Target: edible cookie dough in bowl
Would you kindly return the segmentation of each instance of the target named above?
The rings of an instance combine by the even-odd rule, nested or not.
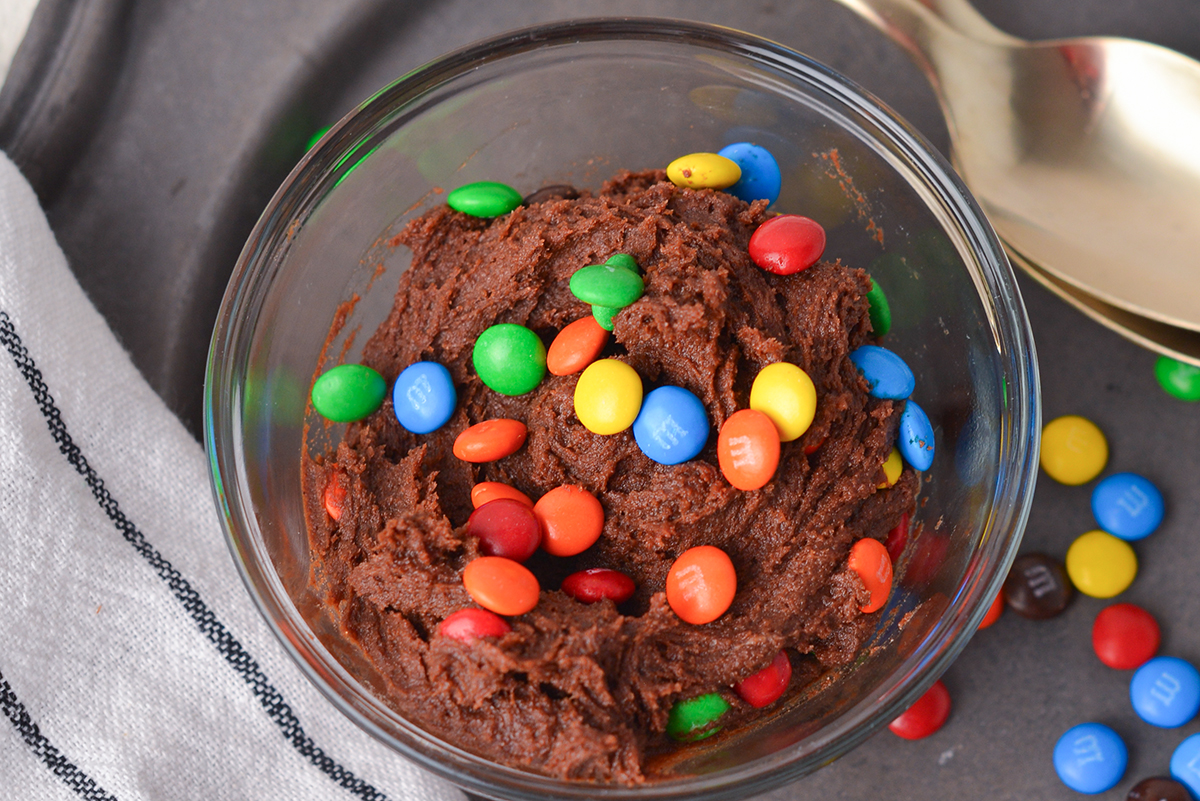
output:
[[[254,600],[289,652],[335,706],[392,749],[474,793],[499,798],[733,798],[763,792],[818,769],[885,725],[927,689],[968,641],[999,589],[1021,538],[1034,482],[1040,414],[1033,342],[1013,275],[991,228],[948,164],[905,124],[848,80],[782,46],[726,29],[662,20],[593,20],[524,30],[447,55],[385,88],[340,123],[303,159],[271,201],[240,257],[214,333],[206,386],[206,436],[216,498],[236,561]],[[646,414],[652,391],[672,386],[690,396],[707,430],[690,458],[674,463],[622,426],[611,434],[588,422],[580,372],[555,370],[517,391],[521,370],[478,368],[478,345],[497,324],[549,345],[566,325],[587,317],[609,326],[591,382],[600,394],[640,379]],[[537,581],[528,607],[505,608],[463,584],[467,566],[504,558],[503,548],[467,522],[481,482],[507,484],[537,502],[564,486],[597,501],[603,533],[582,551],[555,546],[545,511],[523,569]],[[816,387],[816,410],[807,431],[778,442],[778,468],[745,488],[721,463],[734,424],[749,414],[756,377],[777,362],[799,365]],[[765,149],[780,169],[778,198],[677,185],[663,170],[682,155],[716,152],[739,142]],[[814,219],[827,237],[821,261],[789,275],[757,267],[749,237],[782,214]],[[734,592],[712,618],[694,617],[667,591],[673,564],[692,551],[725,553]],[[313,407],[313,383],[338,365],[372,366],[383,398],[360,420],[333,423]],[[391,397],[398,374],[417,361],[448,377],[441,427],[402,426]],[[462,460],[451,447],[468,426],[503,417],[527,431],[516,452],[490,460]],[[611,260],[641,290],[611,307],[581,299],[573,275]],[[449,191],[495,181],[526,197],[478,216],[445,207]],[[912,369],[914,390],[883,399],[862,347],[883,347]],[[890,456],[919,405],[932,425],[933,462]],[[633,581],[632,595],[585,597],[566,578],[593,569],[617,570]],[[890,584],[855,567],[850,548],[868,540],[893,566]],[[442,624],[458,610],[483,608],[491,629],[451,632]]]

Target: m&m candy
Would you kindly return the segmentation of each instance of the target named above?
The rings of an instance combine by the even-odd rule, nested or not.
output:
[[[873,397],[885,399],[905,399],[911,395],[915,387],[915,378],[911,370],[903,360],[893,352],[879,346],[865,345],[850,353],[850,359],[867,382],[869,394]]]
[[[1127,589],[1137,574],[1137,558],[1132,548],[1128,543],[1102,531],[1089,532],[1077,538],[1068,549],[1065,562],[1070,581],[1081,592],[1092,597],[1101,598],[1113,597]]]
[[[453,446],[453,452],[456,457],[468,462],[481,463],[498,460],[514,453],[524,444],[527,436],[527,427],[519,421],[505,418],[498,418],[475,424],[458,435]]]
[[[768,416],[778,429],[779,439],[783,442],[793,441],[801,436],[809,427],[814,419],[817,400],[815,387],[810,377],[799,367],[791,363],[778,362],[765,367],[757,374],[751,388],[750,399],[750,408]]]
[[[737,411],[728,418],[719,433],[717,450],[720,469],[731,485],[738,489],[749,491],[758,489],[766,485],[774,475],[780,459],[780,442],[777,427],[767,415],[751,409]]]
[[[614,329],[616,315],[621,311],[621,308],[617,308],[598,305],[592,305],[592,312],[594,321],[605,331],[610,332]]]
[[[492,326],[483,331],[477,340],[472,353],[473,365],[482,382],[491,389],[502,394],[512,396],[524,394],[535,388],[543,378],[546,370],[546,349],[538,335],[526,326],[505,323]]]
[[[772,205],[778,198],[782,185],[782,175],[777,161],[766,148],[747,142],[740,142],[723,147],[717,155],[727,158],[737,164],[741,171],[740,178],[725,190],[743,201],[750,202],[762,199]]]
[[[343,471],[338,470],[331,475],[322,494],[322,502],[325,510],[329,517],[335,522],[339,520],[343,513],[348,495],[348,491],[344,483],[345,479]]]
[[[1192,402],[1200,401],[1200,367],[1185,363],[1166,356],[1159,356],[1155,364],[1154,370],[1157,381],[1165,392],[1181,400]]]
[[[893,568],[891,559],[884,544],[872,538],[864,538],[857,541],[851,549],[848,564],[849,568],[857,574],[870,594],[870,600],[860,608],[865,613],[874,612],[883,607],[891,591],[893,576]]]
[[[550,490],[534,504],[532,512],[541,527],[541,546],[546,552],[559,557],[573,556],[586,550],[594,544],[603,532],[604,514],[602,506],[595,496],[583,488],[571,485],[563,485]]]
[[[632,428],[637,445],[647,457],[661,464],[674,465],[696,457],[707,442],[709,431],[709,421],[702,402],[688,390],[675,386],[662,386],[647,394]]]
[[[1126,797],[1126,801],[1192,801],[1192,797],[1188,789],[1182,784],[1172,779],[1164,777],[1150,777],[1139,782],[1131,788]]]
[[[826,241],[825,231],[820,224],[806,217],[795,215],[780,215],[767,220],[754,231],[748,245],[748,251],[752,261],[760,268],[779,275],[790,275],[806,269],[816,263],[824,252]]]
[[[752,707],[761,708],[773,703],[783,695],[789,685],[792,674],[791,663],[786,651],[780,651],[773,660],[771,664],[734,685],[734,689],[741,698]]]
[[[626,574],[616,570],[601,568],[591,568],[571,574],[563,580],[561,588],[564,593],[584,603],[595,603],[607,598],[617,604],[621,603],[632,597],[636,589],[635,581]]]
[[[452,414],[457,400],[456,390],[449,372],[444,366],[435,362],[416,362],[403,370],[393,386],[392,398],[394,412],[399,423],[407,430],[416,434],[426,434],[437,430],[447,422]]]
[[[497,500],[502,498],[516,500],[532,508],[533,502],[527,495],[513,487],[499,482],[485,482],[477,483],[471,490],[471,499],[473,508],[477,509],[490,501]]]
[[[1100,793],[1113,787],[1119,782],[1125,771],[1128,759],[1128,751],[1122,739],[1111,728],[1099,723],[1084,723],[1069,729],[1056,743],[1053,754],[1054,768],[1060,779],[1070,788],[1082,793]]]
[[[482,505],[473,511],[466,524],[467,534],[478,538],[480,551],[486,555],[504,557],[519,562],[524,562],[535,552],[541,540],[541,529],[533,509],[518,500],[501,498]]]
[[[312,405],[318,413],[331,421],[340,423],[351,422],[363,419],[379,409],[387,393],[387,383],[378,372],[368,366],[357,364],[344,364],[333,368],[322,375],[314,383],[311,394]]]
[[[901,414],[897,439],[897,447],[906,462],[919,471],[927,471],[933,462],[935,447],[934,434],[932,426],[927,415],[912,399],[905,401],[905,407]]]
[[[1044,553],[1030,553],[1018,557],[1013,564],[1003,586],[1003,594],[1007,603],[1017,614],[1029,619],[1040,620],[1052,618],[1063,612],[1074,597],[1074,589],[1061,562]]]
[[[700,152],[680,157],[669,163],[666,171],[668,179],[678,186],[696,189],[708,188],[715,189],[724,189],[737,183],[741,176],[741,169],[735,161],[717,154]]]
[[[494,613],[484,609],[466,608],[452,613],[443,620],[438,629],[442,636],[468,643],[483,637],[501,637],[512,629],[507,622]]]
[[[1004,606],[1004,600],[1002,592],[996,596],[979,625],[978,630],[982,630],[989,627],[999,620],[1003,612]]]
[[[903,713],[889,724],[888,729],[903,739],[916,740],[930,736],[940,729],[948,719],[952,706],[950,694],[942,681],[938,680]]]
[[[729,703],[717,693],[710,693],[676,703],[669,712],[666,730],[668,735],[677,740],[687,742],[695,742],[716,734],[721,728],[714,724],[729,710]]]
[[[616,253],[606,259],[605,264],[623,268],[638,273],[642,272],[640,266],[636,260],[631,254],[625,253]]]
[[[1091,502],[1093,514],[1103,530],[1124,540],[1133,541],[1145,538],[1158,527],[1164,516],[1164,501],[1161,493],[1154,484],[1142,476],[1126,472],[1109,476],[1097,484],[1092,493]]]
[[[487,181],[481,181],[464,185],[452,191],[447,195],[446,202],[451,209],[476,217],[489,218],[501,216],[515,209],[522,204],[522,196],[512,187],[502,183]]]
[[[881,287],[877,281],[871,278],[871,287],[867,296],[869,307],[869,318],[875,335],[881,337],[887,334],[890,330],[892,321],[890,305]]]
[[[581,302],[613,308],[624,308],[639,299],[644,291],[644,281],[637,272],[617,265],[607,264],[585,266],[573,273],[569,283],[571,291]]]
[[[685,622],[700,625],[717,619],[729,608],[736,594],[737,576],[731,561],[724,551],[714,546],[699,546],[687,550],[676,559],[668,572],[665,589],[668,603],[674,612]]]
[[[482,607],[499,615],[510,616],[525,614],[536,606],[540,589],[537,579],[528,569],[514,560],[497,556],[482,556],[469,563],[464,570],[462,578],[464,588],[473,601]]]
[[[1160,628],[1154,617],[1144,609],[1129,603],[1118,603],[1105,608],[1096,616],[1092,630],[1092,642],[1094,651],[1102,663],[1114,669],[1124,670],[1137,668],[1152,658],[1157,653],[1161,640]]]
[[[583,370],[599,356],[609,339],[609,333],[592,317],[584,317],[564,327],[553,341],[547,353],[546,360],[547,368],[552,375],[562,376],[569,375]]]
[[[1162,656],[1151,659],[1137,669],[1130,683],[1130,698],[1135,712],[1143,720],[1153,725],[1165,728],[1175,728],[1190,722],[1200,710],[1200,672],[1187,661],[1174,657]]]
[[[885,480],[877,487],[880,489],[885,489],[895,485],[902,473],[903,469],[903,465],[902,458],[898,449],[893,447],[883,464],[882,468]]]
[[[1103,469],[1107,461],[1108,453],[1107,441],[1100,429],[1091,421],[1077,415],[1066,415],[1053,420],[1043,428],[1040,455],[1040,464],[1047,474],[1060,483],[1073,486],[1086,483],[1096,477]]]
[[[1172,754],[1170,761],[1170,773],[1172,777],[1185,785],[1194,797],[1200,797],[1200,733],[1191,735],[1178,745]]]
[[[636,371],[628,365],[616,359],[604,359],[592,363],[580,375],[574,393],[574,410],[581,423],[589,430],[600,435],[616,434],[630,427],[638,416],[642,402],[642,382]]]

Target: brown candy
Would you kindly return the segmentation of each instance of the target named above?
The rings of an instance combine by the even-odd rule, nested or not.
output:
[[[1063,566],[1057,559],[1042,553],[1033,553],[1021,556],[1016,559],[1003,586],[1003,592],[1006,602],[1015,612],[1024,617],[1038,620],[1051,618],[1063,612],[1073,598],[1074,590]]]
[[[580,195],[578,191],[573,186],[567,185],[550,185],[541,188],[523,198],[522,203],[527,206],[557,199],[570,200],[577,199]]]
[[[1164,777],[1150,777],[1142,780],[1129,791],[1126,801],[1191,801],[1191,797],[1184,785],[1172,779]]]

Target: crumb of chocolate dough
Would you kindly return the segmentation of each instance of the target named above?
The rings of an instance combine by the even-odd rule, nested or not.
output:
[[[350,425],[336,452],[303,461],[311,553],[311,582],[330,616],[385,680],[388,704],[438,737],[490,759],[555,777],[631,784],[655,778],[644,769],[652,756],[678,746],[663,734],[674,702],[717,691],[731,702],[726,728],[760,713],[737,698],[730,685],[766,666],[785,647],[804,676],[851,663],[879,620],[860,611],[867,591],[845,564],[852,543],[865,536],[882,539],[914,503],[919,480],[910,469],[890,491],[877,490],[877,471],[892,446],[902,404],[871,398],[847,354],[870,339],[865,272],[825,261],[793,276],[776,276],[752,265],[746,252],[750,234],[766,217],[766,203],[747,204],[725,193],[677,188],[656,171],[619,174],[595,195],[549,199],[494,220],[471,218],[440,206],[411,221],[397,239],[413,251],[412,267],[401,276],[391,315],[366,344],[362,360],[391,381],[414,360],[434,360],[449,368],[459,399],[450,423],[430,435],[414,436],[398,426],[389,401],[366,421]],[[714,426],[700,457],[676,466],[658,465],[640,452],[630,432],[598,437],[582,427],[572,411],[576,376],[550,375],[530,394],[508,398],[483,387],[471,365],[472,347],[484,329],[498,323],[526,324],[548,342],[561,327],[591,312],[567,288],[572,272],[621,252],[633,255],[646,276],[645,296],[619,314],[606,353],[635,367],[647,388],[673,383],[700,397]],[[557,485],[578,484],[598,496],[605,511],[604,534],[591,549],[564,560],[539,552],[527,562],[543,586],[537,608],[511,620],[511,633],[467,644],[437,635],[442,618],[472,603],[462,586],[461,571],[479,552],[465,532],[472,485],[482,480],[507,482],[535,499]],[[751,381],[761,368],[778,360],[796,363],[810,375],[819,391],[816,420],[801,439],[783,444],[777,476],[762,490],[742,493],[725,482],[717,465],[715,433],[730,414],[747,406]],[[675,556],[702,543],[721,547],[732,559],[740,583],[732,607],[716,622],[688,625],[671,612],[662,588]],[[452,457],[453,438],[474,422],[501,416],[522,420],[530,431],[524,448],[505,459],[477,466]],[[634,578],[639,590],[626,604],[582,604],[556,590],[563,576],[592,566],[620,569]],[[321,501],[327,483],[338,482],[346,497],[335,523]]]

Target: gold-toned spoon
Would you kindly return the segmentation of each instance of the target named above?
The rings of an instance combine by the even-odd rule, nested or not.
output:
[[[946,117],[956,165],[1017,262],[1036,265],[1040,271],[1110,307],[1156,323],[1200,331],[1200,64],[1171,50],[1143,42],[1105,37],[1028,43],[997,30],[963,0],[840,0],[906,48],[930,78]]]

